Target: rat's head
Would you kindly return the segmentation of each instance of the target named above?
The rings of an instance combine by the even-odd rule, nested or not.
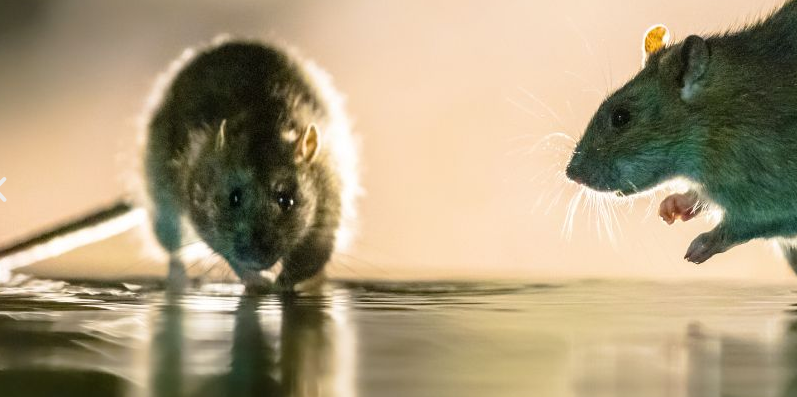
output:
[[[223,121],[217,132],[200,134],[201,138],[193,139],[189,163],[191,164],[185,192],[191,220],[203,240],[232,264],[254,270],[267,269],[284,256],[305,236],[315,219],[318,193],[311,174],[319,151],[320,137],[316,125],[270,127],[257,125],[255,117],[252,123],[240,118]]]
[[[594,190],[630,194],[645,191],[674,177],[688,174],[695,161],[697,147],[702,139],[697,115],[703,107],[703,98],[709,72],[710,51],[706,42],[701,37],[691,36],[681,43],[667,48],[669,33],[662,25],[651,28],[645,35],[644,49],[645,53],[644,68],[629,82],[606,99],[594,115],[583,137],[577,145],[566,172],[569,178]]]

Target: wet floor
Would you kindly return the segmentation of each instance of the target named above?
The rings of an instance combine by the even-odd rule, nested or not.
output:
[[[797,396],[797,287],[716,283],[664,284],[636,282],[587,281],[528,285],[493,283],[331,283],[321,295],[292,297],[244,297],[236,286],[212,285],[177,296],[152,288],[133,286],[84,286],[31,280],[20,286],[0,289],[0,396],[17,396],[387,396]]]

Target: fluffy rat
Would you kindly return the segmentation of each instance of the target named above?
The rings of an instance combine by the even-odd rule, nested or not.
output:
[[[668,196],[660,206],[660,214],[666,222],[691,219],[705,206],[714,206],[721,210],[722,220],[711,230],[696,237],[687,250],[685,259],[699,264],[735,246],[757,238],[776,238],[793,269],[797,270],[797,156],[797,1],[790,1],[766,19],[735,32],[703,36],[693,35],[673,44],[667,43],[668,31],[662,26],[653,27],[645,36],[645,62],[642,70],[601,104],[575,149],[566,171],[568,178],[595,190],[630,195],[646,191],[678,177],[692,185],[688,193]]]
[[[260,273],[279,262],[283,266],[276,285],[281,289],[292,289],[294,285],[320,273],[334,251],[345,248],[350,238],[355,215],[355,201],[359,193],[356,146],[343,107],[343,101],[324,72],[284,47],[252,41],[233,41],[223,38],[204,48],[186,50],[158,80],[142,119],[147,140],[143,149],[145,189],[134,188],[132,194],[107,207],[0,247],[0,283],[10,279],[10,271],[129,230],[150,219],[159,244],[171,255],[169,277],[177,286],[185,274],[180,258],[183,247],[202,242],[225,259],[248,287],[273,287]]]
[[[174,64],[153,96],[145,153],[146,188],[151,204],[150,215],[157,240],[173,259],[170,274],[181,271],[181,265],[174,265],[183,246],[198,239],[224,258],[247,286],[268,285],[259,273],[280,262],[283,268],[277,279],[277,286],[287,289],[321,271],[335,249],[345,242],[346,227],[350,226],[357,189],[354,142],[342,108],[342,101],[323,72],[284,48],[252,41],[231,41],[227,40],[202,49],[190,51]]]

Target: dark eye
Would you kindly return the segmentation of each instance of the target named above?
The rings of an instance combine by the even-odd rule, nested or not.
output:
[[[229,203],[231,208],[237,208],[241,206],[243,197],[242,196],[243,192],[240,188],[236,188],[231,191],[231,192],[229,196]]]
[[[294,198],[290,194],[286,193],[277,193],[276,200],[280,208],[283,212],[287,212],[289,210],[293,207],[295,203]]]
[[[619,128],[624,126],[630,121],[631,117],[630,113],[627,109],[623,108],[619,108],[614,110],[612,114],[612,124],[615,128]]]

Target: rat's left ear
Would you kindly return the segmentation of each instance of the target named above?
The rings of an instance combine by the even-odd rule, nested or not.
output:
[[[695,35],[691,35],[683,42],[681,50],[681,64],[682,68],[680,73],[681,97],[683,101],[690,101],[697,95],[702,92],[705,84],[705,75],[707,71],[710,55],[709,47],[704,39]]]
[[[216,151],[222,151],[224,148],[225,144],[226,126],[227,121],[225,118],[221,123],[217,134],[215,143]]]
[[[298,163],[305,162],[309,163],[314,160],[320,148],[320,139],[318,129],[316,125],[311,123],[301,135],[296,142],[295,153],[295,161]]]
[[[655,25],[649,28],[645,33],[643,41],[643,67],[650,56],[666,47],[670,41],[670,31],[666,26],[659,24],[660,25]]]

